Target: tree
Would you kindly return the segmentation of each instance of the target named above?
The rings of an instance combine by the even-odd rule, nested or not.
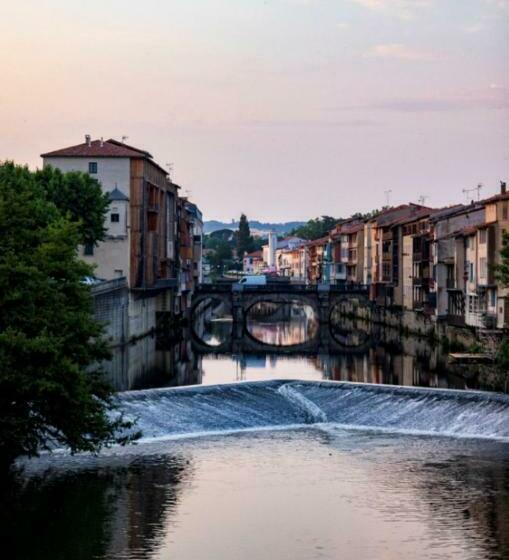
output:
[[[338,223],[339,219],[324,215],[320,218],[311,219],[304,225],[294,229],[291,233],[296,236],[308,240],[314,240],[326,236],[335,226]]]
[[[71,221],[79,223],[80,244],[93,243],[103,240],[105,232],[104,221],[110,202],[108,195],[102,192],[101,186],[97,180],[91,177],[86,173],[74,171],[65,173],[50,166],[47,166],[35,173],[35,183],[43,189],[47,199],[52,202],[64,214],[68,214]]]
[[[73,222],[46,198],[46,192],[33,173],[25,168],[6,163],[0,166],[0,461],[5,468],[19,455],[35,456],[41,449],[49,449],[57,445],[67,445],[73,452],[82,450],[96,451],[104,444],[116,442],[124,443],[136,436],[119,435],[118,431],[132,427],[119,415],[109,417],[113,390],[101,380],[101,370],[98,364],[110,356],[103,334],[103,327],[93,319],[90,289],[80,281],[83,277],[91,274],[91,268],[77,258],[77,247],[83,236],[82,222]]]
[[[237,245],[238,251],[238,258],[242,259],[245,253],[251,252],[253,245],[253,239],[251,236],[250,230],[249,223],[245,214],[241,214],[239,224]]]
[[[212,253],[208,257],[210,263],[213,268],[218,272],[222,273],[224,268],[225,261],[231,261],[232,257],[232,250],[230,245],[227,241],[221,240],[215,240],[215,246]]]
[[[502,241],[502,246],[500,252],[500,262],[495,268],[496,277],[504,287],[509,287],[509,233],[504,231]]]
[[[500,260],[499,264],[495,266],[495,271],[496,279],[500,282],[503,287],[508,288],[509,286],[509,233],[504,231],[502,239],[502,246],[500,252]],[[507,373],[509,370],[509,339],[505,336],[499,348],[496,359],[496,363],[501,371]]]

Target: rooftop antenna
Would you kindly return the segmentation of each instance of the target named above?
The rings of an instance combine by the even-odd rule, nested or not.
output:
[[[481,191],[483,187],[482,183],[479,183],[476,187],[469,189],[463,189],[462,191],[465,195],[467,204],[469,203],[469,199],[473,200],[470,195],[471,193],[476,192],[477,192],[477,201],[481,200],[480,199],[480,191]]]
[[[389,189],[384,191],[386,198],[386,205],[389,206],[390,206],[390,198],[392,191],[392,189]]]
[[[171,173],[173,172],[173,163],[171,162],[167,163],[166,162],[165,166],[168,170],[168,177],[171,177]]]
[[[121,142],[125,144],[126,140],[127,141],[129,137],[127,135],[123,135],[121,138]]]
[[[424,206],[426,201],[429,197],[428,195],[421,195],[418,200],[419,205]]]

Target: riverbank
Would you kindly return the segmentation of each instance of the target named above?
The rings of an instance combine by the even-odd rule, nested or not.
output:
[[[360,305],[356,302],[346,301],[334,309],[331,315],[331,327],[343,324],[346,319],[363,323],[369,329],[377,326],[381,344],[392,346],[403,354],[424,357],[432,371],[445,370],[469,380],[476,379],[480,386],[489,390],[509,392],[509,372],[502,370],[495,365],[496,358],[505,335],[503,330],[482,330],[467,326],[462,327],[449,324],[445,321],[438,321],[423,313],[386,307],[377,305]],[[452,352],[464,352],[488,356],[492,363],[488,364],[454,362],[449,358]]]

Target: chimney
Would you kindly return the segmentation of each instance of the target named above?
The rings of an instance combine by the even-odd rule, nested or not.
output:
[[[500,181],[500,188],[501,194],[506,194],[507,190],[506,186],[506,182],[504,181]]]
[[[103,147],[104,145],[103,137],[101,137],[100,140],[100,147]]]
[[[88,147],[89,146],[90,148],[91,144],[91,136],[88,134],[86,134],[85,137],[85,141]]]

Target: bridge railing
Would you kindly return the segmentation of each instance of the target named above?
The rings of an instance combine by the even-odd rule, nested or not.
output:
[[[319,292],[328,291],[335,294],[349,294],[368,295],[368,286],[360,284],[339,284],[335,285],[319,284],[307,285],[303,284],[277,283],[270,283],[265,285],[243,285],[239,291],[242,293],[283,293],[306,294],[315,294]],[[220,294],[231,293],[233,288],[232,284],[225,284],[219,283],[217,284],[202,284],[197,287],[195,294]]]

